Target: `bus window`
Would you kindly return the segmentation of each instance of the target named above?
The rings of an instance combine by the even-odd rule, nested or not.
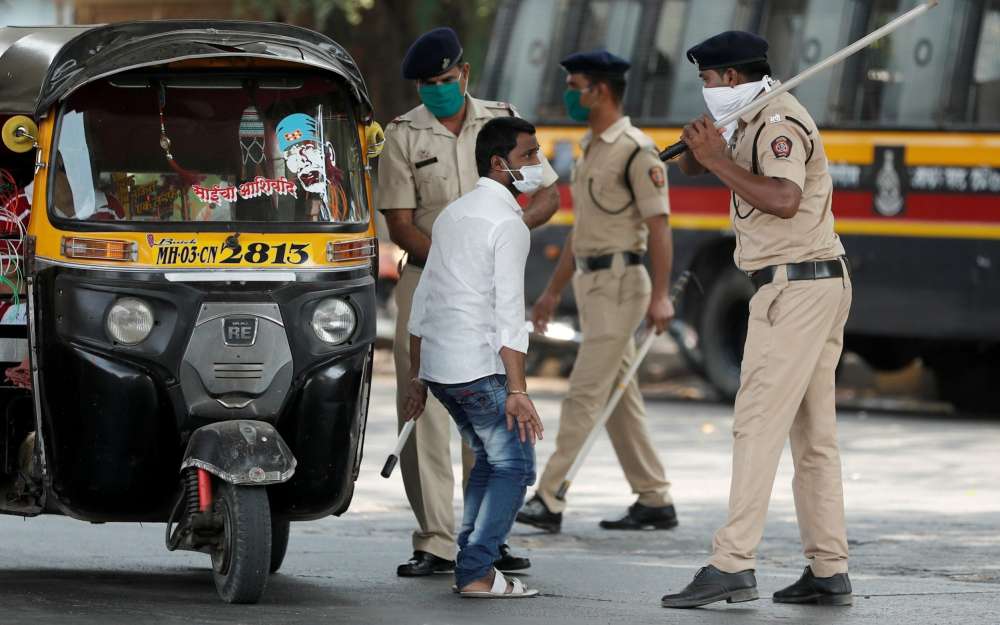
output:
[[[641,98],[638,107],[637,115],[642,118],[662,117],[666,112],[664,108],[671,95],[674,75],[677,70],[689,70],[685,56],[685,50],[681,48],[681,38],[687,4],[687,0],[667,0],[662,3],[652,46],[642,65],[633,67],[630,76],[643,76]]]
[[[973,106],[973,121],[979,125],[993,126],[1000,125],[1000,0],[991,0],[984,11],[973,72],[972,90]]]
[[[580,51],[605,48],[610,52],[626,59],[632,59],[639,26],[642,6],[638,0],[594,0],[588,3],[584,18],[583,26],[577,47]]]
[[[769,59],[774,79],[786,80],[826,57],[847,44],[849,17],[853,4],[813,0],[788,0],[784,2],[770,2],[762,18],[761,33],[769,43]],[[831,88],[838,83],[839,68],[819,74],[795,89],[795,95],[806,108],[812,112],[816,121],[821,124],[827,121],[826,114]]]
[[[876,42],[864,52],[860,84],[854,102],[854,120],[892,125],[921,127],[939,124],[950,74],[948,69],[954,66],[958,45],[953,45],[962,38],[953,31],[961,26],[967,3],[942,3],[933,19],[917,20],[890,36]],[[872,5],[867,32],[880,27],[901,13],[911,9],[918,4],[919,0],[875,0]]]
[[[751,10],[749,0],[714,0],[710,2],[702,1],[687,1],[686,11],[678,61],[675,65],[673,87],[669,96],[669,104],[660,114],[674,121],[687,121],[707,112],[702,95],[702,82],[695,67],[689,63],[684,55],[686,50],[711,36],[730,29],[748,30]]]
[[[559,60],[553,58],[558,48],[555,44],[558,27],[566,13],[566,3],[547,0],[524,0],[518,7],[517,15],[506,50],[506,55],[498,71],[500,76],[497,89],[502,98],[514,104],[524,116],[533,118],[539,114],[539,99],[544,90],[539,88],[546,79],[548,65]]]

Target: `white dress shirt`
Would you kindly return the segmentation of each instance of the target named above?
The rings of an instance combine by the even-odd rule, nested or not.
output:
[[[529,337],[525,322],[524,289],[524,272],[530,245],[530,234],[521,217],[522,211],[512,193],[504,185],[483,176],[475,188],[446,207],[437,218],[432,229],[432,245],[413,299],[408,333],[422,338],[419,378],[447,385],[468,382],[493,374],[506,374],[499,352],[503,346],[526,354]]]

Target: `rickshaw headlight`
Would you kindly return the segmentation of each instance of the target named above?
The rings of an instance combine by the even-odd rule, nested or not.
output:
[[[154,317],[151,307],[143,300],[131,297],[125,297],[117,300],[112,306],[107,316],[106,327],[109,334],[116,342],[126,345],[136,345],[148,337],[154,325]]]
[[[354,332],[357,320],[353,307],[344,300],[337,298],[328,298],[319,303],[312,316],[312,327],[317,337],[324,342],[333,345],[337,345],[346,341]]]

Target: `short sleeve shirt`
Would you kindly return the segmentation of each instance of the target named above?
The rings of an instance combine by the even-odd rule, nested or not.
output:
[[[749,203],[734,192],[731,199],[731,216],[736,236],[735,263],[742,271],[755,271],[767,266],[836,258],[846,253],[835,230],[832,210],[832,182],[821,136],[811,116],[793,96],[786,93],[776,98],[757,112],[742,117],[730,143],[730,157],[742,167],[756,174],[791,181],[803,191],[798,211],[791,219],[784,219],[755,210]]]
[[[415,209],[414,220],[417,227],[428,236],[439,213],[450,203],[474,188],[479,180],[475,156],[475,145],[479,131],[486,122],[497,116],[517,116],[516,110],[508,103],[480,100],[467,95],[468,108],[465,120],[458,136],[443,126],[425,106],[421,105],[392,121],[386,128],[386,142],[379,160],[379,171],[376,204],[379,210]],[[543,186],[551,186],[559,177],[542,154],[544,168]]]
[[[651,217],[670,214],[665,166],[659,158],[654,141],[631,124],[629,117],[623,117],[595,139],[588,133],[583,140],[583,154],[577,162],[573,172],[572,189],[574,212],[573,247],[576,256],[591,256],[623,251],[643,252],[647,249],[648,229],[644,221]]]

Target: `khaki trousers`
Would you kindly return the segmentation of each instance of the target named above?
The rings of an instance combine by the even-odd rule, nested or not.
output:
[[[849,277],[788,282],[784,268],[778,268],[773,283],[763,286],[750,301],[750,316],[741,373],[741,382],[735,405],[733,462],[728,522],[714,536],[714,551],[710,563],[726,573],[755,568],[755,551],[763,535],[767,509],[779,460],[786,440],[790,438],[794,467],[793,492],[804,553],[816,577],[827,577],[847,571],[848,555],[840,462],[836,430],[835,371],[842,350],[844,326],[850,310],[852,291]]]
[[[414,430],[399,459],[400,468],[407,497],[419,525],[412,535],[413,549],[427,552],[444,559],[453,560],[457,549],[453,501],[454,481],[450,450],[451,418],[443,406],[429,393],[424,413],[417,421]],[[409,342],[408,324],[414,292],[421,274],[420,269],[407,265],[403,270],[394,292],[397,309],[396,330],[393,348],[396,375],[398,428],[402,427],[403,403],[410,379]],[[475,460],[470,449],[463,442],[462,447],[463,470],[466,479]]]
[[[624,267],[619,255],[611,269],[585,273],[577,272],[572,281],[580,317],[583,339],[570,377],[568,394],[562,405],[555,452],[550,458],[540,479],[537,494],[552,512],[562,512],[567,504],[556,499],[555,495],[621,377],[635,358],[636,350],[633,334],[644,317],[649,303],[651,286],[647,272],[643,266]],[[670,504],[669,485],[646,428],[643,401],[634,377],[605,426],[628,483],[641,504],[649,506],[664,506]]]

